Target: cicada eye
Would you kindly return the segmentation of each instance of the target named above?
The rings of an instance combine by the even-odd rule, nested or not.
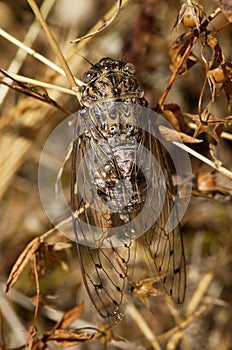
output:
[[[131,63],[126,63],[124,70],[128,72],[129,73],[131,74],[129,75],[135,75],[136,71],[136,70],[135,66]]]
[[[115,133],[116,129],[117,131],[116,125],[111,125],[110,127],[110,131],[111,133]]]
[[[105,72],[108,72],[110,69],[109,65],[104,65],[103,69],[104,69]]]
[[[96,71],[92,69],[90,69],[84,73],[82,78],[83,82],[87,83],[88,82],[96,75]]]

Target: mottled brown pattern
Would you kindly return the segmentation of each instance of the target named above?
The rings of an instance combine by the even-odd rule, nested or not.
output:
[[[170,299],[176,303],[183,303],[185,292],[185,262],[181,232],[179,226],[167,233],[165,227],[175,202],[175,192],[168,164],[161,144],[152,133],[137,126],[136,120],[146,120],[146,114],[151,112],[143,106],[148,106],[142,89],[135,78],[135,68],[132,64],[108,58],[103,58],[85,73],[83,79],[86,84],[82,92],[82,107],[78,114],[72,160],[72,180],[71,199],[75,233],[78,243],[78,249],[84,282],[91,300],[101,316],[115,323],[119,322],[123,317],[131,287],[136,252],[137,238],[147,251],[146,256],[149,262],[147,274],[157,277],[157,287],[164,291]],[[138,220],[133,227],[134,220],[141,214],[144,221]],[[147,224],[152,217],[156,218],[151,226]],[[142,209],[147,204],[150,212]],[[153,158],[158,162],[159,167],[155,166]],[[100,228],[100,236],[95,230]],[[129,230],[127,224],[132,224]]]
[[[126,63],[121,60],[116,61],[109,58],[103,58],[96,64],[92,66],[90,70],[85,73],[83,79],[87,84],[82,93],[82,102],[84,106],[90,106],[96,103],[113,100],[120,101],[124,101],[128,98],[133,103],[138,103],[145,106],[148,104],[143,97],[144,93],[143,89],[139,86],[137,81],[134,77],[135,71],[135,67],[131,64]]]

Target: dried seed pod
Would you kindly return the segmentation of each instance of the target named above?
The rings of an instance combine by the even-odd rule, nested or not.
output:
[[[174,28],[179,26],[181,22],[185,27],[189,28],[192,28],[197,27],[198,31],[200,29],[200,25],[202,21],[203,17],[203,10],[202,6],[190,0],[189,0],[182,5],[177,18]]]

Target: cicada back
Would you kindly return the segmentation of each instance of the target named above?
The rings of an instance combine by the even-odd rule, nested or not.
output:
[[[152,266],[153,274],[159,276],[161,288],[177,303],[183,302],[185,291],[185,265],[182,238],[178,223],[178,211],[174,205],[176,196],[169,168],[161,141],[161,137],[157,125],[158,121],[154,119],[154,112],[147,108],[147,103],[143,96],[143,91],[135,78],[135,70],[134,65],[105,57],[84,74],[85,87],[82,92],[82,106],[78,114],[75,129],[75,136],[72,159],[71,205],[80,261],[85,285],[90,298],[101,316],[107,318],[113,318],[113,322],[118,322],[123,316],[132,282],[137,240],[142,242]]]

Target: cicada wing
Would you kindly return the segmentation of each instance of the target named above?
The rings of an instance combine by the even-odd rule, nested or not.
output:
[[[116,232],[118,226],[122,225],[122,221],[120,213],[115,213],[107,209],[96,191],[96,189],[92,182],[92,173],[93,165],[97,163],[99,167],[103,167],[107,158],[100,146],[94,143],[95,142],[84,135],[76,140],[74,144],[72,159],[72,174],[71,195],[74,229],[77,241],[79,257],[83,279],[86,289],[93,304],[102,317],[110,319],[115,323],[119,322],[124,315],[128,298],[133,271],[136,248],[136,244],[129,235],[126,240],[119,237],[116,241],[114,235],[111,231]],[[112,162],[112,171],[115,171],[114,163]]]
[[[161,177],[161,171],[162,173],[162,178],[166,180],[159,182],[159,190],[155,201],[159,207],[162,200],[162,209],[157,219],[142,238],[144,241],[144,246],[147,251],[148,259],[155,275],[159,275],[159,282],[157,281],[156,286],[162,290],[164,290],[169,297],[174,303],[179,304],[183,302],[185,297],[186,281],[185,260],[183,242],[181,229],[179,224],[178,211],[175,200],[177,195],[175,191],[171,174],[170,165],[166,157],[164,149],[159,140],[150,135],[148,138],[148,145],[151,151],[155,156],[160,166],[156,167],[152,175],[153,181],[157,181]],[[153,186],[157,186],[157,182]]]
[[[79,126],[83,131],[74,144],[72,168],[72,182],[71,199],[74,223],[84,283],[91,299],[100,314],[104,317],[112,317],[116,323],[123,314],[130,289],[136,246],[134,239],[142,235],[148,258],[153,270],[153,276],[159,276],[159,285],[174,302],[179,303],[183,302],[185,291],[185,264],[182,237],[178,223],[178,212],[175,202],[176,195],[173,184],[170,169],[159,137],[156,138],[151,126],[151,132],[137,128],[136,134],[128,133],[129,137],[116,147],[111,145],[101,132],[99,125],[111,125],[110,111],[96,105],[82,121]],[[114,116],[118,110],[118,118],[127,120],[130,115],[133,124],[133,114],[137,111],[126,103],[124,109],[118,108],[111,102],[108,106],[113,107]],[[126,222],[133,223],[132,229],[128,231],[123,231]],[[125,137],[125,126],[119,137]],[[110,141],[117,142],[117,136]],[[86,119],[89,125],[84,125]]]
[[[79,254],[84,283],[90,298],[93,304],[101,316],[108,319],[114,323],[118,323],[123,318],[126,308],[130,291],[131,277],[130,273],[133,260],[133,255],[135,252],[135,241],[130,244],[118,247],[94,249],[94,248],[82,245],[78,245]]]

